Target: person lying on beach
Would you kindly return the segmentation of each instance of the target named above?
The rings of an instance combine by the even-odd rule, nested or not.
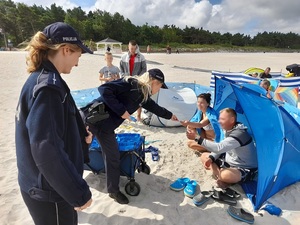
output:
[[[180,121],[183,126],[187,127],[187,132],[191,133],[195,133],[195,135],[199,135],[203,138],[213,141],[218,141],[219,143],[222,131],[218,123],[218,113],[210,106],[211,98],[211,93],[201,93],[197,98],[197,105],[198,109],[196,113],[193,118],[189,121]],[[187,143],[188,147],[199,152],[203,152],[208,151],[204,147],[198,144],[194,139],[188,139]]]
[[[257,163],[257,155],[253,140],[249,133],[247,131],[247,127],[237,121],[237,116],[235,111],[230,108],[226,108],[220,111],[219,122],[222,128],[226,131],[225,138],[219,144],[201,137],[194,140],[200,145],[212,152],[210,153],[202,153],[201,157],[201,161],[206,169],[212,171],[213,175],[217,180],[217,186],[221,188],[226,188],[232,184],[251,180],[257,171],[258,164]],[[195,133],[187,133],[188,138],[191,139],[196,138]]]
[[[101,146],[102,151],[105,157],[107,190],[111,198],[115,199],[115,201],[121,204],[128,204],[129,202],[128,198],[119,190],[120,170],[120,154],[118,149],[118,145],[115,134],[115,129],[117,128],[126,120],[133,121],[131,116],[140,106],[162,118],[178,121],[177,117],[171,112],[155,103],[149,96],[156,94],[164,84],[164,75],[160,69],[150,69],[149,71],[140,76],[126,76],[122,79],[109,82],[101,85],[98,89],[101,97],[96,100],[104,103],[109,116],[109,117],[100,121],[95,124],[90,126],[90,129],[97,139]]]
[[[270,89],[271,84],[269,80],[265,79],[260,82],[260,87],[264,88],[266,91],[266,96],[269,98],[271,98]]]

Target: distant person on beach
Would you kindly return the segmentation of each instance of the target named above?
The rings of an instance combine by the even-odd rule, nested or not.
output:
[[[233,184],[250,180],[254,177],[257,172],[257,155],[255,146],[252,138],[247,131],[247,127],[237,121],[237,114],[232,108],[226,108],[220,111],[219,122],[221,126],[225,131],[225,137],[222,141],[218,143],[205,139],[201,137],[197,138],[194,133],[187,133],[188,138],[192,139],[196,137],[196,142],[211,152],[211,153],[204,152],[201,156],[201,160],[205,168],[212,171],[213,175],[217,180],[217,186],[224,189]]]
[[[61,22],[49,25],[41,32],[35,34],[27,47],[29,54],[27,58],[27,70],[30,74],[21,91],[16,114],[15,122],[16,126],[15,131],[16,151],[18,171],[18,179],[23,199],[33,219],[35,225],[51,225],[55,224],[66,225],[78,225],[77,212],[89,207],[92,202],[92,196],[86,181],[82,178],[83,172],[84,158],[88,152],[88,145],[92,140],[92,134],[86,128],[78,111],[67,84],[61,77],[60,73],[69,74],[74,66],[78,66],[78,60],[82,53],[93,53],[81,41],[76,31],[70,26]]]
[[[100,69],[99,74],[99,79],[100,81],[105,83],[110,81],[115,80],[120,78],[120,74],[119,76],[120,71],[118,67],[113,65],[112,63],[113,59],[113,57],[112,53],[108,52],[106,52],[105,55],[105,60],[107,65]]]
[[[269,80],[265,79],[260,82],[260,87],[264,88],[266,91],[266,96],[269,98],[271,98],[270,89],[271,84]]]
[[[270,75],[271,68],[269,67],[267,67],[264,72],[260,74],[259,78],[265,79],[266,78],[272,78],[271,73]]]
[[[171,47],[168,45],[166,49],[167,49],[167,54],[171,54]]]
[[[124,54],[121,58],[120,63],[120,73],[121,77],[128,76],[135,76],[135,75],[139,76],[143,74],[147,71],[147,66],[146,61],[144,55],[140,53],[139,48],[135,40],[130,40],[128,46],[129,52]],[[137,120],[140,121],[141,119],[141,114],[142,110],[140,107],[137,111]]]
[[[150,54],[151,50],[151,48],[149,44],[147,47],[147,54]]]
[[[128,204],[129,202],[128,198],[119,190],[120,170],[120,154],[118,148],[118,144],[116,140],[115,131],[123,122],[125,120],[132,121],[131,113],[132,115],[140,106],[162,118],[169,119],[176,121],[178,120],[176,116],[166,109],[160,106],[151,99],[150,96],[156,94],[164,84],[165,80],[164,75],[160,69],[151,69],[141,76],[127,76],[122,79],[117,80],[101,85],[98,89],[101,97],[96,100],[104,103],[109,114],[109,118],[99,121],[95,124],[90,126],[91,131],[95,135],[101,146],[101,149],[104,155],[106,168],[107,190],[111,198],[115,199],[115,201],[121,204]]]
[[[201,93],[197,98],[197,105],[198,109],[196,113],[193,118],[189,121],[180,121],[183,126],[187,127],[187,133],[195,133],[197,137],[199,135],[203,138],[213,141],[219,142],[221,135],[221,129],[218,123],[218,113],[210,106],[211,98],[211,93]],[[187,144],[189,148],[200,152],[207,151],[204,147],[198,144],[194,139],[189,139]]]
[[[127,75],[132,76],[136,75],[139,76],[143,74],[147,71],[147,67],[145,57],[140,53],[139,48],[135,40],[130,40],[128,46],[129,51],[123,55],[122,56],[120,62],[120,74],[122,77],[127,76]]]
[[[109,45],[107,47],[107,52],[110,52],[111,49]]]

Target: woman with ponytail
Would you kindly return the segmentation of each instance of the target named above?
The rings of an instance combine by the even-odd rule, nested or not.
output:
[[[203,138],[213,141],[219,142],[223,138],[223,134],[221,130],[220,126],[218,122],[218,115],[215,111],[210,105],[211,99],[211,93],[201,93],[197,98],[197,105],[198,109],[196,113],[193,118],[189,121],[181,121],[182,125],[187,127],[187,133],[195,133],[199,136],[199,135]],[[188,140],[188,147],[195,150],[202,152],[207,151],[205,148],[200,145],[194,140]]]
[[[107,188],[110,197],[120,204],[128,204],[129,200],[119,189],[120,169],[120,156],[114,130],[122,124],[124,120],[131,120],[131,114],[135,112],[140,107],[144,108],[160,117],[177,121],[177,117],[171,113],[171,112],[155,103],[149,96],[156,94],[164,84],[164,75],[160,69],[151,69],[141,76],[127,76],[121,79],[102,84],[98,89],[100,93],[101,97],[96,100],[103,102],[107,111],[110,114],[108,118],[100,121],[95,126],[91,126],[91,130],[96,137],[100,144],[105,157]]]
[[[86,129],[72,97],[68,86],[62,78],[60,73],[69,74],[74,66],[78,65],[79,58],[84,52],[92,53],[81,41],[76,31],[70,26],[64,23],[59,22],[48,25],[43,31],[35,33],[28,46],[27,69],[30,74],[21,91],[16,113],[16,129],[15,133],[18,174],[18,179],[23,199],[33,219],[35,225],[73,225],[78,224],[77,211],[82,210],[90,206],[92,201],[89,187],[82,177],[83,173],[84,155],[92,138],[91,133]]]

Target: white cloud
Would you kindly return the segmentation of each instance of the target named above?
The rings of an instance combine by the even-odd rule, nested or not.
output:
[[[182,28],[186,26],[202,27],[207,30],[223,32],[254,34],[258,32],[268,31],[291,32],[300,33],[299,0],[253,0],[249,1],[233,0],[224,0],[218,5],[213,5],[207,0],[203,0],[197,3],[193,0],[102,0],[97,0],[94,5],[89,8],[83,7],[86,11],[98,9],[107,11],[113,14],[117,11],[126,18],[130,19],[133,24],[137,25],[141,25],[145,24],[162,26],[166,24],[170,25],[173,24]],[[54,1],[44,0],[23,0],[22,2],[31,5],[34,3],[38,5],[49,6],[54,3],[66,9],[80,6],[73,2],[80,2],[77,0],[58,0]]]

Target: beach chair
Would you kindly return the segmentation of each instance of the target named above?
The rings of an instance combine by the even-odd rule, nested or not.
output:
[[[146,164],[145,159],[145,137],[137,133],[123,133],[121,134],[117,134],[116,137],[118,143],[120,154],[120,168],[121,176],[126,176],[129,181],[125,186],[125,190],[127,194],[131,196],[135,196],[139,195],[140,191],[140,186],[135,180],[135,171],[142,172],[150,175],[150,167]],[[105,171],[105,165],[102,154],[101,147],[98,142],[96,138],[94,137],[89,149],[89,154],[90,162],[84,165],[84,169],[92,171],[95,175]]]

